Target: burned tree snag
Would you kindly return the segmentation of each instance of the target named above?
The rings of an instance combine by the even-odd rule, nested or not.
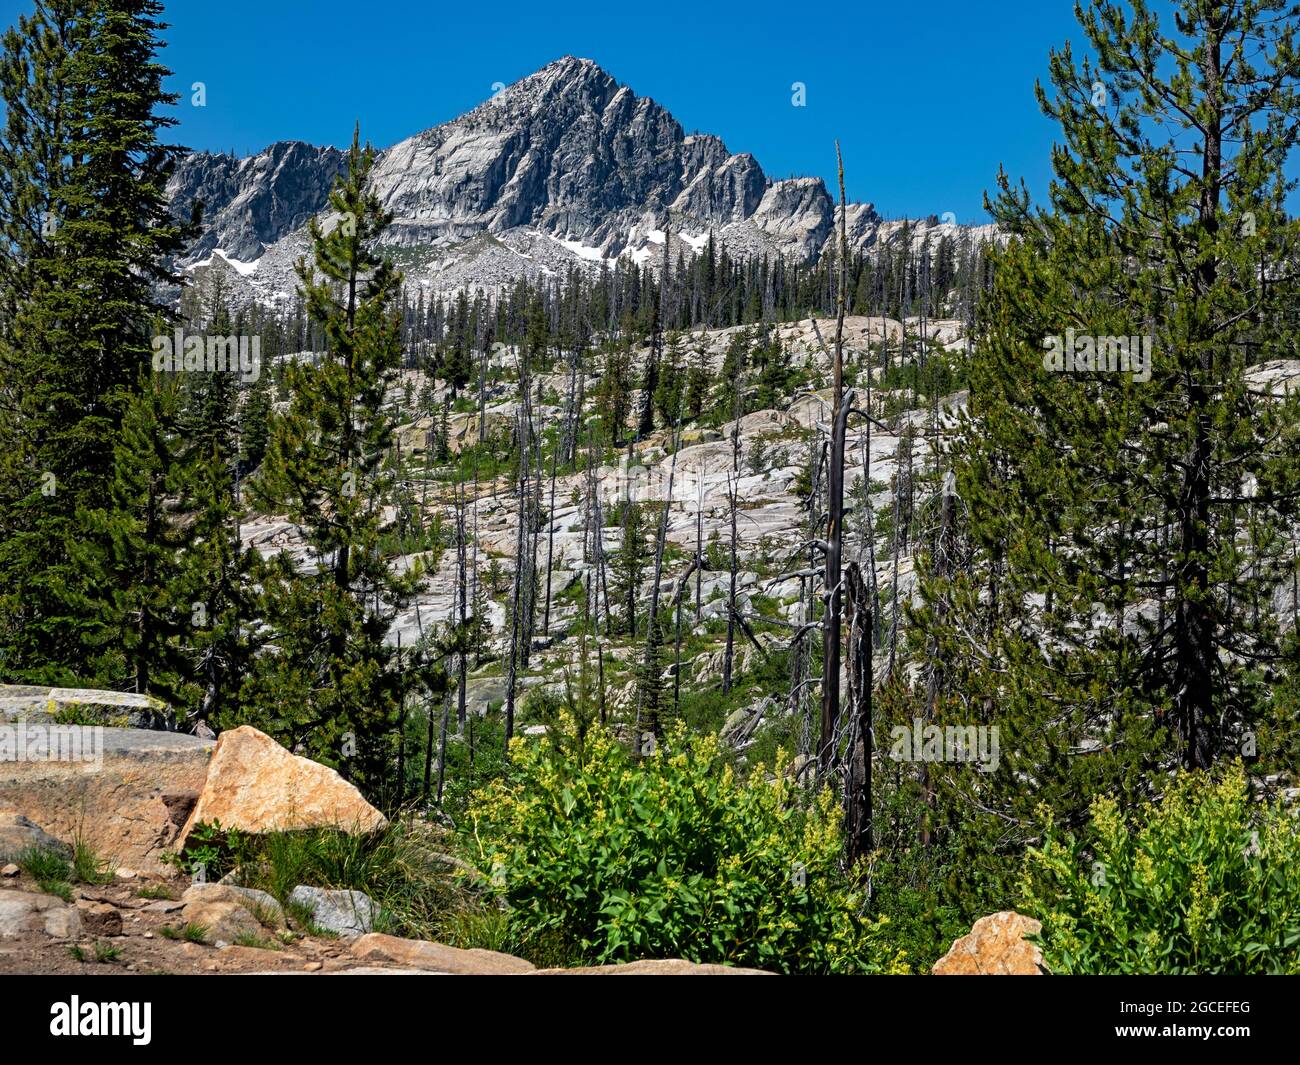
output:
[[[835,734],[839,709],[842,595],[843,481],[846,430],[849,410],[843,392],[843,330],[846,307],[847,257],[846,214],[842,156],[837,142],[836,147],[840,200],[840,228],[836,332],[832,363],[833,383],[832,432],[828,470],[826,549],[824,563],[824,590],[826,605],[824,620],[821,730],[818,754],[819,769],[824,775],[832,770],[835,762]]]

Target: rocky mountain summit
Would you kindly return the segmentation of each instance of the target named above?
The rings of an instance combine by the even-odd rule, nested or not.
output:
[[[190,155],[176,171],[168,191],[177,206],[202,201],[205,215],[203,233],[187,254],[191,262],[207,258],[219,247],[228,258],[238,261],[257,261],[269,245],[306,224],[308,219],[324,207],[333,181],[346,165],[346,154],[332,147],[317,148],[301,142],[278,142],[256,155],[241,159],[225,154],[198,153]]]
[[[498,92],[462,117],[412,136],[381,153],[373,185],[395,220],[386,237],[407,277],[438,289],[490,287],[521,277],[561,276],[572,267],[593,271],[624,256],[656,266],[665,256],[697,255],[710,240],[737,255],[772,255],[807,261],[818,258],[833,240],[834,202],[820,177],[772,180],[749,153],[732,153],[717,136],[685,133],[679,122],[653,99],[638,96],[590,60],[566,57]],[[292,266],[305,247],[304,224],[327,206],[328,188],[345,162],[343,152],[282,141],[249,158],[197,153],[182,161],[168,188],[174,207],[182,212],[197,200],[205,203],[204,231],[182,260],[189,267],[225,266],[264,303],[293,291]],[[861,251],[896,238],[905,223],[885,221],[870,204],[850,204],[847,219],[851,245]],[[986,240],[991,227],[971,228],[931,219],[913,223],[909,231],[916,245],[945,236]]]

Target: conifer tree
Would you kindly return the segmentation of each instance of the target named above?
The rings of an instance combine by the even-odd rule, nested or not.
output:
[[[298,269],[310,319],[322,329],[328,347],[317,362],[297,361],[286,371],[291,397],[289,411],[273,420],[263,474],[253,485],[256,504],[266,512],[285,514],[301,528],[314,555],[303,568],[286,552],[272,559],[262,575],[262,610],[273,635],[245,694],[245,711],[290,747],[342,767],[373,792],[381,787],[399,711],[401,684],[386,637],[392,615],[408,601],[419,573],[396,577],[381,553],[382,510],[393,494],[393,474],[383,467],[394,427],[384,399],[401,361],[400,322],[392,307],[401,281],[388,258],[375,251],[376,240],[391,220],[367,185],[376,154],[370,146],[361,147],[357,132],[349,152],[349,166],[330,194],[331,217],[311,222],[312,262],[300,261]]]
[[[1003,176],[994,214],[1015,239],[994,257],[994,282],[970,368],[970,411],[952,456],[957,501],[948,530],[920,558],[922,605],[914,620],[914,652],[943,665],[915,697],[941,722],[999,724],[1002,755],[997,770],[983,777],[963,767],[942,767],[951,821],[961,825],[971,863],[982,863],[1033,836],[1035,805],[1047,801],[1062,820],[1078,818],[1099,791],[1132,803],[1155,787],[1173,764],[1198,767],[1243,753],[1271,710],[1266,688],[1296,664],[1267,604],[1289,581],[1297,497],[1297,403],[1251,381],[1252,367],[1295,351],[1285,312],[1297,297],[1293,253],[1300,228],[1284,211],[1285,165],[1298,133],[1295,7],[1275,0],[1181,1],[1165,23],[1141,0],[1129,7],[1107,1],[1079,14],[1097,61],[1078,62],[1068,48],[1051,56],[1052,95],[1038,90],[1044,111],[1060,122],[1065,142],[1053,152],[1051,204],[1039,209]]]
[[[187,671],[181,647],[191,619],[181,576],[181,555],[189,539],[168,504],[182,495],[184,463],[181,453],[178,411],[180,389],[176,378],[158,375],[131,398],[114,451],[114,465],[107,497],[94,507],[83,507],[77,516],[84,535],[72,545],[71,561],[85,577],[63,591],[81,629],[85,658],[81,673],[101,686],[157,696],[173,705],[183,701],[182,684]]]
[[[181,149],[160,142],[160,133],[175,122],[158,111],[176,99],[161,88],[166,71],[158,61],[161,5],[153,0],[47,0],[5,36],[0,83],[6,114],[0,142],[0,307],[0,390],[0,573],[0,638],[9,677],[69,681],[97,672],[92,662],[109,637],[108,620],[79,614],[91,593],[86,572],[76,561],[96,533],[84,526],[79,515],[130,495],[114,488],[122,424],[146,377],[139,372],[149,361],[158,287],[178,282],[166,266],[189,230],[169,214],[165,188]]]
[[[648,532],[643,506],[629,497],[622,502],[622,537],[620,546],[612,565],[616,599],[621,608],[621,628],[628,635],[636,637],[638,615],[637,602],[649,563],[646,540]]]

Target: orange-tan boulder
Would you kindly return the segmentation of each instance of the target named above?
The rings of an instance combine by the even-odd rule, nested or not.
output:
[[[147,730],[21,722],[3,727],[11,743],[20,728],[25,734],[20,740],[29,757],[8,761],[0,751],[0,811],[16,811],[65,844],[79,839],[110,864],[156,875],[170,872],[163,856],[173,847],[185,819],[172,797],[186,793],[198,794],[206,775],[214,742],[175,733]],[[5,833],[0,823],[0,851],[5,851]],[[30,757],[33,750],[43,751],[42,757]]]
[[[530,962],[510,955],[483,949],[461,949],[430,941],[412,940],[376,933],[360,936],[351,946],[351,952],[357,959],[374,965],[385,964],[404,969],[413,969],[457,975],[509,975],[529,973],[535,968]]]
[[[201,823],[219,822],[223,829],[237,829],[251,834],[300,829],[328,827],[358,834],[383,829],[388,823],[382,814],[365,800],[359,791],[330,768],[292,754],[267,735],[248,725],[221,733],[218,738],[199,797],[177,840],[177,848],[183,850],[193,829]]]
[[[1038,934],[1042,930],[1040,921],[1011,911],[1005,911],[978,919],[969,934],[956,940],[947,954],[933,965],[932,973],[936,975],[1041,975],[1045,973],[1041,949],[1024,937]]]

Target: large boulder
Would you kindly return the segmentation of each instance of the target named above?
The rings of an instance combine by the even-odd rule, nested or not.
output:
[[[0,721],[24,721],[157,729],[174,728],[174,713],[160,700],[149,695],[94,689],[0,685]]]
[[[5,736],[27,755],[19,761],[0,757],[0,810],[20,811],[52,836],[67,842],[81,839],[102,858],[141,872],[165,873],[162,855],[174,844],[182,821],[173,797],[188,792],[196,793],[202,788],[214,741],[167,732],[87,726],[59,726],[59,742],[50,741],[52,727],[31,721],[4,726]]]
[[[185,924],[199,928],[203,940],[208,943],[238,943],[241,939],[245,941],[263,939],[267,934],[267,930],[252,912],[239,902],[199,900],[185,905],[181,915]]]
[[[278,901],[268,893],[260,890],[233,885],[214,883],[197,883],[186,890],[180,901],[182,908],[219,903],[233,903],[243,906],[263,925],[279,930],[287,927],[283,909]]]
[[[377,933],[372,933],[360,937],[351,944],[351,953],[359,960],[378,965],[391,965],[405,969],[414,969],[458,975],[509,975],[529,973],[536,969],[530,962],[510,955],[483,949],[459,949],[435,942],[405,939]]]
[[[13,811],[0,811],[0,861],[5,863],[17,860],[25,853],[32,850],[47,851],[68,859],[73,858],[73,849],[67,843],[52,836],[23,815]]]
[[[956,940],[947,954],[933,965],[932,973],[936,975],[1041,975],[1045,973],[1041,949],[1024,938],[1041,932],[1041,922],[1012,911],[1003,911],[977,920],[969,934]]]
[[[322,827],[360,833],[382,829],[388,824],[384,816],[364,799],[359,791],[330,768],[289,752],[267,735],[250,726],[242,726],[219,735],[201,792],[176,844],[183,851],[196,825],[219,821],[223,829],[237,829],[251,834]]]
[[[92,936],[112,937],[122,934],[123,927],[121,910],[109,903],[92,899],[79,899],[76,904],[83,933]]]

